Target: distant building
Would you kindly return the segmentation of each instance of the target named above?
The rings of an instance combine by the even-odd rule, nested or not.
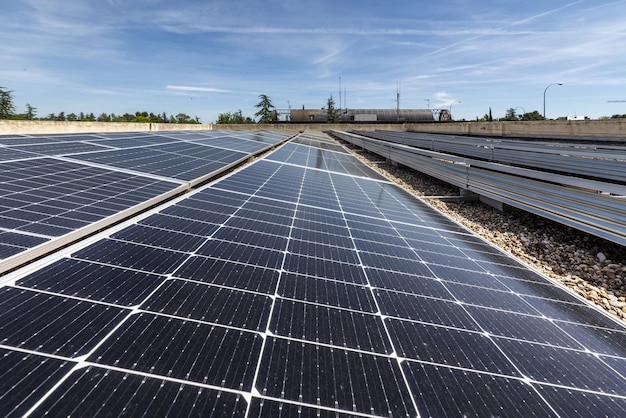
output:
[[[422,122],[443,121],[450,120],[450,111],[443,109],[339,109],[341,123],[405,123]],[[274,112],[274,122],[311,123],[323,123],[328,122],[328,115],[326,109],[303,109],[278,110]]]
[[[577,121],[590,120],[590,118],[586,116],[572,116],[574,117],[568,116],[562,116],[557,118],[556,119],[556,120],[565,121]]]

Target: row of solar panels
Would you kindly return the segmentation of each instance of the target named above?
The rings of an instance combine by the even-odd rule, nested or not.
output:
[[[561,173],[586,178],[623,184],[626,180],[626,172],[623,168],[626,162],[626,147],[619,144],[598,144],[598,142],[582,142],[573,138],[557,142],[547,141],[516,140],[508,138],[482,137],[411,132],[379,131],[357,131],[352,132],[368,137],[428,150],[479,159],[486,161],[510,164],[515,166]]]
[[[509,257],[367,167],[323,135],[302,134],[243,169],[120,224],[23,269],[8,274],[0,291],[0,413],[4,416],[78,415],[323,416],[623,416],[626,410],[626,328],[580,298]]]
[[[43,254],[184,191],[239,163],[284,141],[291,134],[262,132],[224,133],[204,132],[139,133],[72,135],[0,136],[0,269],[0,274],[38,255]]]
[[[616,183],[585,179],[572,176],[473,159],[467,157],[432,151],[342,131],[333,131],[333,135],[345,141],[385,157],[395,162],[437,178],[496,203],[504,204],[521,209],[626,246],[626,186]],[[613,172],[617,176],[625,176],[625,161],[614,160],[620,163],[619,170]]]

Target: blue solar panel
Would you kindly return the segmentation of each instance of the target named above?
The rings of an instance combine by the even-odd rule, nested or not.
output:
[[[43,359],[55,359],[38,372],[59,386],[26,396],[27,407],[14,402],[2,407],[22,413],[35,406],[34,414],[69,414],[76,410],[117,414],[149,411],[159,416],[169,413],[232,416],[314,415],[319,416],[517,416],[624,415],[626,411],[626,328],[577,296],[521,264],[379,176],[367,177],[367,171],[353,158],[305,136],[299,144],[293,144],[209,186],[173,202],[50,261],[35,271],[18,272],[0,295],[0,340],[8,354],[36,351]],[[35,364],[27,356],[17,365],[10,393],[23,393]],[[36,311],[28,330],[13,324]],[[69,370],[79,356],[85,367]],[[321,164],[311,163],[310,155],[319,155]]]

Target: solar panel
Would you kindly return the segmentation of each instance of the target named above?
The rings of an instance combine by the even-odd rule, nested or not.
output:
[[[289,134],[256,134],[260,138],[265,138],[266,143],[240,138],[238,134],[228,138],[230,144],[244,144],[245,152],[203,145],[185,140],[185,136],[192,138],[215,139],[215,135],[186,134],[170,135],[164,134],[137,133],[133,134],[96,134],[21,136],[0,136],[0,171],[2,175],[0,206],[0,260],[7,259],[0,271],[8,270],[28,259],[28,252],[43,254],[61,245],[59,238],[63,236],[66,244],[72,236],[80,238],[80,231],[94,230],[123,213],[129,213],[175,194],[189,186],[205,181],[217,173],[249,157],[252,153],[261,151],[284,140]]]
[[[0,164],[3,179],[0,203],[0,258],[9,258],[41,244],[66,235],[175,189],[181,185],[169,181],[125,173],[49,158],[38,158],[26,160],[5,161]]]
[[[130,413],[248,416],[312,415],[319,416],[597,415],[620,416],[626,413],[626,328],[585,301],[494,248],[416,198],[360,165],[357,160],[305,134],[300,144],[290,144],[223,179],[122,225],[24,272],[13,272],[0,293],[0,346],[6,356],[0,363],[13,371],[1,407],[15,414]],[[18,324],[21,317],[31,317],[27,331]]]

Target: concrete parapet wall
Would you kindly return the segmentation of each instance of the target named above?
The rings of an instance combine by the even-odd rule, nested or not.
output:
[[[187,130],[284,130],[303,131],[308,129],[321,131],[334,130],[392,130],[470,135],[557,137],[626,138],[626,119],[614,119],[605,121],[590,120],[582,121],[550,121],[488,122],[461,122],[441,123],[437,122],[406,124],[260,124],[239,124],[235,125],[139,123],[97,122],[22,121],[14,120],[0,120],[0,134],[49,134],[103,132],[145,132]]]
[[[84,133],[97,132],[105,133],[118,132],[143,132],[185,130],[212,130],[214,125],[210,124],[177,124],[143,123],[107,122],[92,122],[44,121],[5,120],[0,120],[0,135],[9,134],[25,134],[29,135],[40,134]]]
[[[574,121],[523,121],[515,122],[511,121],[501,122],[464,122],[421,124],[411,124],[406,127],[408,131],[456,134],[473,135],[516,136],[551,137],[566,137],[619,138],[626,138],[626,119],[613,119],[604,121],[596,120]]]
[[[309,129],[323,131],[332,129],[341,130],[361,129],[368,130],[380,129],[391,130],[405,130],[405,125],[399,124],[308,124],[304,123],[300,124],[182,124],[148,123],[98,122],[38,121],[10,120],[0,120],[0,135],[7,134],[47,134],[109,132],[146,132],[188,130],[280,130],[303,131]]]

